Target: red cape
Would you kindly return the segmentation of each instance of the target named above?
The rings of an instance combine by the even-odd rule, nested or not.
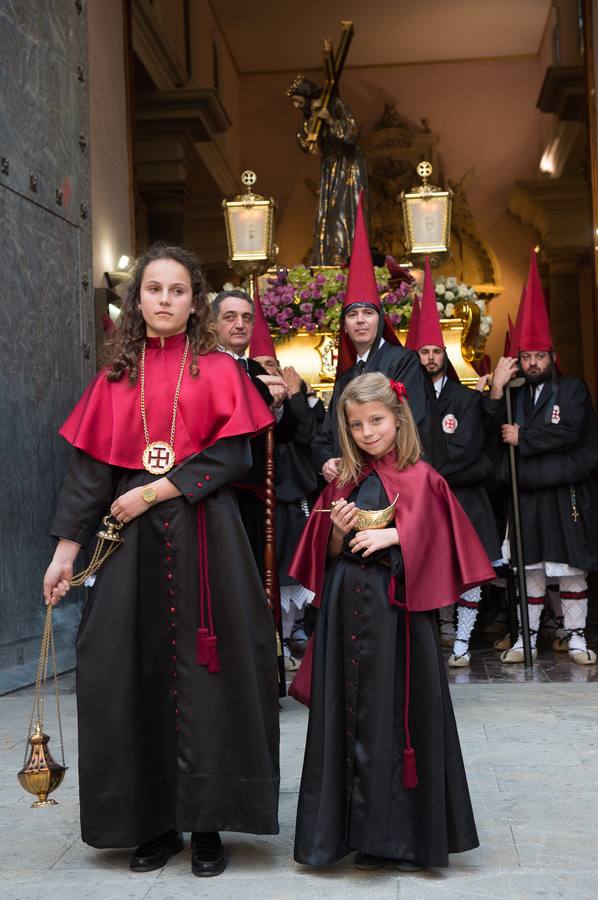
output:
[[[217,351],[198,357],[199,374],[192,378],[187,361],[182,380],[176,419],[175,450],[177,463],[227,437],[257,433],[273,423],[273,416],[256,389],[229,354]],[[89,385],[59,432],[69,443],[95,458],[111,465],[132,469],[142,469],[142,455],[146,445],[140,410],[140,380],[131,385],[126,374],[118,381],[107,381],[106,370],[102,370]],[[148,339],[146,347],[145,376],[145,392],[146,412],[150,441],[169,441],[174,397],[185,339],[185,334],[167,338],[162,349],[159,339]]]
[[[421,461],[398,472],[387,458],[380,460],[370,460],[363,469],[359,482],[374,470],[379,475],[390,502],[399,494],[395,512],[395,524],[399,534],[405,567],[405,598],[407,609],[412,612],[422,612],[453,604],[466,589],[494,579],[495,573],[470,520],[442,477],[429,465]],[[303,533],[289,569],[289,574],[315,594],[313,606],[320,606],[325,572],[326,552],[331,525],[329,513],[312,512]],[[301,702],[309,703],[311,676],[312,638],[289,693]],[[339,487],[333,482],[327,486],[315,503],[314,509],[329,509],[332,500],[346,499],[355,487],[352,482]]]

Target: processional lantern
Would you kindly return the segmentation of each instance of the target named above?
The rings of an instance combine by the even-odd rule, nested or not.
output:
[[[237,273],[247,278],[249,293],[255,303],[259,303],[257,278],[273,264],[278,254],[278,248],[273,241],[273,228],[276,203],[272,198],[267,199],[252,191],[257,178],[252,170],[245,170],[240,177],[246,193],[238,195],[232,200],[223,200],[229,254],[228,265]],[[274,510],[275,504],[274,477],[274,426],[270,425],[266,430],[265,441],[266,458],[265,463],[265,506],[264,587],[267,600],[274,612],[275,606],[280,614],[280,600],[276,581],[275,536]],[[279,614],[276,626],[277,656],[279,663],[279,671],[281,696],[286,695],[282,641],[281,619]]]
[[[417,167],[417,172],[422,180],[421,184],[415,187],[409,192],[402,192],[400,198],[403,210],[405,230],[406,250],[414,262],[421,262],[425,256],[438,259],[449,255],[451,220],[451,212],[453,192],[448,188],[444,190],[427,182],[433,171],[432,165],[426,161],[421,161]]]
[[[244,276],[256,276],[266,271],[274,262],[278,253],[278,248],[273,242],[273,229],[276,204],[272,198],[267,199],[253,192],[253,186],[257,179],[254,172],[247,170],[241,174],[241,180],[245,188],[245,193],[237,195],[233,200],[223,200],[222,204],[224,211],[229,254],[228,264],[237,273]]]

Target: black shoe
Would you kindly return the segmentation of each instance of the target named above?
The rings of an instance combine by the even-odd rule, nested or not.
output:
[[[129,866],[132,871],[145,872],[154,870],[163,867],[171,856],[183,850],[183,838],[178,832],[171,830],[138,846],[130,860]]]
[[[425,866],[413,861],[397,859],[398,860],[392,860],[392,867],[400,871],[405,872],[418,872],[424,870]]]
[[[368,871],[383,868],[388,861],[387,859],[380,857],[360,852],[356,852],[353,862],[354,867],[360,870]]]
[[[223,847],[218,832],[193,832],[191,837],[192,857],[192,873],[199,877],[209,877],[216,876],[222,873],[227,865]]]

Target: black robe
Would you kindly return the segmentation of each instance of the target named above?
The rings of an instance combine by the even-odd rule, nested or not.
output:
[[[314,866],[332,863],[355,850],[379,856],[414,861],[427,866],[447,866],[449,853],[475,848],[478,842],[442,654],[440,650],[434,611],[411,614],[410,732],[417,759],[419,786],[413,790],[402,787],[402,756],[405,745],[403,714],[405,664],[405,612],[388,603],[389,568],[378,560],[388,558],[399,579],[403,560],[397,547],[367,559],[344,551],[328,573],[321,608],[316,622],[309,726],[299,798],[294,856],[298,862]],[[363,509],[383,509],[389,501],[376,473],[371,473],[350,496]]]
[[[443,440],[436,408],[436,400],[432,381],[421,365],[417,353],[407,349],[400,345],[393,345],[386,341],[376,350],[370,351],[363,373],[380,372],[390,379],[402,382],[406,387],[409,405],[418,429],[424,450],[424,459],[438,469],[447,459],[445,444]],[[344,389],[357,373],[355,364],[337,378],[327,413],[319,433],[313,442],[312,451],[315,464],[319,472],[327,459],[340,457],[337,416],[337,404]]]
[[[100,848],[131,847],[171,829],[190,832],[224,830],[269,834],[278,832],[277,811],[279,785],[277,671],[272,619],[230,484],[251,466],[250,441],[245,436],[223,439],[184,461],[167,475],[183,495],[151,507],[123,528],[125,540],[99,571],[85,607],[77,639],[77,690],[81,828],[84,842]],[[155,478],[145,471],[117,469],[74,449],[52,530],[53,535],[88,545],[115,496]],[[215,631],[218,637],[221,671],[215,675],[196,662],[196,633],[199,623],[197,500],[205,500],[209,574]]]
[[[437,408],[447,446],[449,461],[439,469],[472,522],[490,560],[495,561],[501,558],[501,541],[485,485],[492,472],[492,464],[485,452],[484,418],[482,398],[479,392],[466,387],[448,377],[438,397]]]
[[[280,585],[290,585],[298,583],[288,575],[288,568],[314,501],[323,486],[313,463],[311,455],[311,444],[325,415],[325,410],[320,399],[312,408],[302,391],[289,398],[289,404],[297,425],[297,432],[291,441],[276,446],[276,506],[275,510],[276,532],[276,551]]]
[[[563,563],[587,571],[598,571],[598,529],[595,524],[598,513],[598,425],[587,388],[581,380],[571,377],[555,376],[545,384],[538,400],[533,406],[531,390],[527,384],[512,390],[513,418],[519,429],[517,463],[524,559],[527,566],[541,562]],[[500,438],[500,425],[506,421],[506,403],[504,397],[498,400],[488,398],[485,402],[485,412],[495,431],[496,477],[499,484],[510,484],[508,447]]]
[[[234,488],[242,519],[254,556],[258,569],[263,581],[264,575],[265,530],[265,509],[263,497],[265,481],[266,449],[266,438],[262,433],[251,440],[251,448],[253,460],[251,467],[235,484]],[[274,426],[275,447],[288,442],[295,436],[297,425],[290,402],[285,400],[282,414]],[[247,358],[247,370],[252,382],[262,397],[266,405],[270,407],[272,400],[268,387],[258,376],[268,374],[263,367],[253,359]]]

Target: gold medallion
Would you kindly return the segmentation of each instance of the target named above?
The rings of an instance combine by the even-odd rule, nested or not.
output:
[[[162,475],[171,470],[175,462],[175,452],[174,448],[178,402],[184,370],[190,344],[187,336],[181,362],[174,398],[170,438],[170,442],[160,441],[150,442],[145,405],[145,342],[142,349],[140,364],[140,409],[146,446],[142,455],[142,465],[150,473],[156,475]]]
[[[147,445],[143,453],[142,460],[144,468],[150,473],[154,475],[162,475],[169,471],[174,466],[175,460],[175,452],[173,447],[168,443],[164,441],[155,441]]]

